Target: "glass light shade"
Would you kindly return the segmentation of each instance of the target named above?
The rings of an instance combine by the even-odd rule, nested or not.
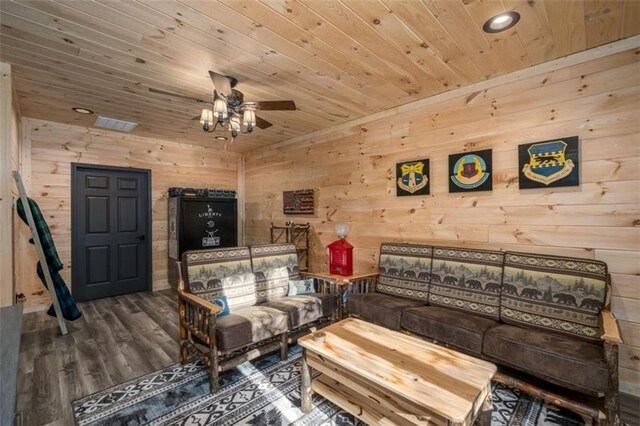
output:
[[[230,126],[229,126],[233,137],[235,138],[239,133],[241,130],[241,123],[239,115],[235,114],[229,119]]]
[[[350,228],[348,223],[342,222],[338,222],[335,226],[335,231],[339,238],[343,239],[347,237]]]
[[[201,114],[200,123],[203,125],[209,125],[213,124],[213,111],[209,109],[203,109]]]
[[[256,123],[255,111],[251,109],[245,109],[243,113],[243,120],[242,124],[247,127],[254,127]]]
[[[218,121],[223,120],[228,116],[227,104],[225,100],[219,98],[214,101],[214,106],[213,111],[214,115]]]

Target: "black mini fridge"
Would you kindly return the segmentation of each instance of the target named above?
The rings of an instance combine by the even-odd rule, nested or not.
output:
[[[169,197],[169,241],[168,258],[169,281],[172,287],[177,288],[178,284],[178,271],[176,262],[180,260],[184,251],[216,248],[233,247],[238,246],[237,237],[238,230],[237,219],[237,200],[230,198],[202,198],[187,196]]]

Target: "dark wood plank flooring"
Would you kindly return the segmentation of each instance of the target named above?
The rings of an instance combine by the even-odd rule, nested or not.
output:
[[[172,289],[153,292],[139,293],[87,302],[79,304],[83,317],[74,322],[69,322],[69,335],[62,337],[55,320],[42,312],[24,315],[19,365],[17,411],[21,414],[23,426],[56,425],[74,425],[70,402],[76,399],[178,362],[177,295]]]
[[[22,415],[22,426],[56,425],[65,426],[74,425],[70,402],[76,399],[178,362],[177,295],[172,289],[153,292],[145,292],[81,303],[83,318],[69,324],[69,335],[62,337],[54,319],[41,312],[28,314],[24,316],[19,365],[17,411]],[[621,412],[624,421],[631,425],[640,425],[638,399],[623,395],[621,399]]]

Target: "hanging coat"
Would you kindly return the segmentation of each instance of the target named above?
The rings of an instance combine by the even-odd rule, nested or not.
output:
[[[44,217],[36,202],[28,198],[32,214],[45,257],[48,268],[50,272],[53,284],[60,306],[63,316],[66,320],[73,321],[80,317],[81,313],[74,302],[66,284],[59,271],[63,269],[63,265],[58,255],[51,233]],[[23,204],[21,199],[17,200],[17,211],[20,218],[28,225],[28,223]],[[37,264],[37,273],[44,286],[50,290],[47,285],[43,269],[40,260]],[[51,316],[56,316],[53,304],[46,313]],[[30,238],[30,243],[34,244],[34,240]]]

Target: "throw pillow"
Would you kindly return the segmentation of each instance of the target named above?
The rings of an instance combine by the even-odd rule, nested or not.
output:
[[[227,315],[231,313],[231,310],[228,303],[227,296],[223,295],[219,297],[211,300],[211,304],[212,303],[222,308],[222,310],[216,314],[216,317]]]
[[[289,287],[288,296],[292,296],[304,294],[308,294],[315,293],[314,282],[314,278],[307,278],[309,279],[295,280],[289,280]]]

